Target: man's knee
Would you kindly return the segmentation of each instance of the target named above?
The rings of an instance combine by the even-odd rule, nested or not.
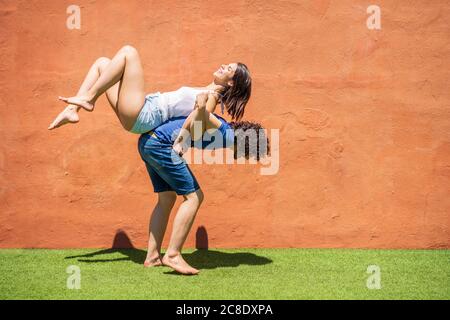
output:
[[[198,203],[201,204],[203,202],[204,198],[204,194],[201,189],[198,189],[195,193]]]
[[[203,201],[204,199],[204,195],[201,189],[199,189],[187,195],[185,195],[185,199],[188,200],[197,202],[199,206]]]
[[[169,191],[167,192],[162,192],[158,193],[158,201],[161,205],[168,206],[173,206],[174,202],[175,203],[177,196],[175,192]]]

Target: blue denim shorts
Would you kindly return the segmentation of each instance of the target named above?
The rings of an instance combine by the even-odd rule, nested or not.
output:
[[[129,132],[140,134],[147,132],[154,129],[167,120],[167,117],[164,113],[159,106],[160,93],[158,92],[156,93],[148,94],[145,98],[144,104],[139,114],[133,127]]]
[[[201,189],[195,177],[187,165],[184,159],[177,154],[173,149],[171,144],[163,143],[156,137],[149,134],[142,134],[138,141],[138,147],[140,155],[145,164],[154,188],[154,192],[174,191],[179,195],[185,195]]]

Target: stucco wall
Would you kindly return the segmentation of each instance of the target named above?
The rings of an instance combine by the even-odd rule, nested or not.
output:
[[[47,126],[64,106],[56,97],[74,95],[90,65],[100,56],[111,57],[123,44],[131,44],[139,50],[145,69],[148,92],[174,90],[183,85],[198,86],[206,85],[219,64],[237,61],[246,63],[253,74],[253,93],[244,118],[260,121],[267,128],[280,130],[280,163],[278,174],[262,176],[256,165],[191,165],[206,195],[187,243],[188,248],[195,245],[197,227],[205,226],[210,247],[359,247],[382,248],[438,248],[450,246],[450,115],[449,70],[450,48],[450,3],[446,1],[274,1],[28,1],[0,1],[0,247],[109,247],[118,229],[123,229],[136,246],[145,246],[150,213],[156,199],[143,163],[137,152],[137,136],[123,130],[104,97],[100,99],[93,113],[81,112],[79,123],[48,132]],[[81,30],[66,28],[67,7],[73,3],[81,7]],[[366,8],[372,4],[381,7],[381,30],[368,30]]]

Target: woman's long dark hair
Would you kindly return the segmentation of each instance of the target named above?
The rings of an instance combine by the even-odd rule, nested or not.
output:
[[[245,64],[238,62],[236,71],[232,79],[233,81],[233,86],[227,86],[225,90],[221,93],[221,101],[225,106],[226,110],[233,120],[239,121],[243,117],[246,105],[250,98],[251,94],[252,80],[248,68]]]

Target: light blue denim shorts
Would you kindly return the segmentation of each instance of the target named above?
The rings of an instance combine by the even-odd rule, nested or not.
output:
[[[157,127],[167,120],[167,115],[165,115],[159,104],[160,97],[160,93],[158,92],[156,93],[148,94],[145,98],[144,104],[139,114],[133,127],[129,132],[140,134],[150,131]]]

